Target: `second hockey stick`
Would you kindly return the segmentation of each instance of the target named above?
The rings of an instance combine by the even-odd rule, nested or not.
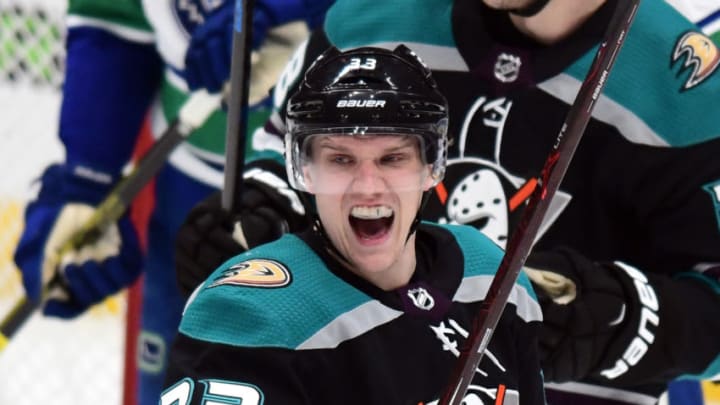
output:
[[[222,207],[229,212],[236,211],[243,180],[242,171],[244,164],[247,129],[247,115],[249,91],[254,0],[236,0],[235,18],[232,45],[231,66],[229,88],[228,116],[226,134],[226,159],[224,171],[224,184],[221,199]]]
[[[559,187],[591,116],[596,103],[607,81],[611,69],[622,46],[639,6],[639,0],[620,0],[608,28],[591,66],[565,119],[526,208],[515,231],[509,240],[506,251],[477,315],[473,321],[472,329],[461,350],[459,358],[448,385],[439,402],[442,405],[459,405],[463,400],[464,396],[488,345],[507,302],[509,295],[526,260],[552,198]]]
[[[177,117],[141,159],[134,170],[117,185],[97,207],[89,220],[70,237],[55,254],[53,260],[57,263],[64,254],[94,241],[112,224],[121,217],[141,190],[158,172],[176,146],[189,136],[193,131],[204,124],[208,118],[221,104],[221,94],[210,94],[202,90],[193,93],[181,108]],[[18,300],[0,324],[0,353],[12,337],[41,304],[53,288],[61,288],[62,280],[57,273],[50,284],[44,288],[40,302],[31,301],[24,296]]]

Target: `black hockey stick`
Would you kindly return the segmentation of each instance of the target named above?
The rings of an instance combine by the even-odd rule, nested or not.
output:
[[[134,170],[123,179],[106,197],[97,207],[86,223],[74,233],[58,250],[52,260],[57,263],[64,254],[97,240],[107,228],[121,217],[145,185],[149,183],[165,162],[175,147],[197,128],[203,125],[209,117],[221,104],[221,94],[209,94],[204,89],[193,93],[181,108],[177,117],[160,137],[140,160]],[[53,288],[62,288],[63,281],[57,273],[50,283],[43,287],[41,302],[31,301],[24,296],[18,300],[0,324],[0,352],[10,339],[40,305]]]
[[[232,45],[231,67],[229,91],[228,115],[226,133],[226,159],[224,171],[224,185],[221,197],[222,207],[229,212],[238,211],[239,193],[241,192],[243,177],[241,172],[244,166],[247,131],[247,107],[248,103],[252,42],[252,35],[254,0],[236,0],[235,18]]]
[[[551,151],[545,163],[538,181],[538,185],[533,192],[516,229],[508,242],[506,251],[479,311],[473,321],[472,329],[461,350],[459,358],[448,385],[439,402],[443,405],[460,405],[488,345],[507,302],[510,293],[524,264],[550,202],[567,170],[578,144],[591,117],[592,111],[606,83],[611,69],[626,37],[639,5],[639,0],[620,0],[593,62],[566,117]]]

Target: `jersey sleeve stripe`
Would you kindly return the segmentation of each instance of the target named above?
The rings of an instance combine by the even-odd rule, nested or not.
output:
[[[101,29],[128,41],[144,44],[150,44],[154,42],[155,38],[154,34],[148,31],[133,28],[94,18],[75,15],[71,15],[67,17],[67,24],[68,28],[90,27]]]

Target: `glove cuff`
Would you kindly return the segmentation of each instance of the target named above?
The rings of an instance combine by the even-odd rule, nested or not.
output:
[[[115,184],[116,180],[112,175],[83,166],[77,165],[73,166],[61,164],[56,164],[48,167],[43,174],[41,178],[42,184],[38,200],[53,201],[64,204],[70,201],[82,202],[91,205],[97,205],[104,199]]]
[[[659,296],[648,277],[636,268],[625,263],[619,262],[614,262],[612,268],[612,274],[621,285],[626,297],[626,310],[623,319],[618,321],[619,326],[616,334],[608,346],[608,350],[602,362],[596,370],[597,375],[605,380],[620,384],[636,381],[635,372],[643,373],[643,366],[637,367],[656,342],[656,336],[660,322],[660,301]]]

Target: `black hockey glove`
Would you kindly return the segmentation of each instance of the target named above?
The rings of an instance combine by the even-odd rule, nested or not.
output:
[[[241,210],[237,213],[230,213],[222,208],[220,191],[212,194],[193,208],[178,231],[175,248],[176,275],[181,292],[186,297],[218,267],[228,259],[252,247],[275,240],[285,233],[303,229],[307,223],[304,214],[304,208],[297,194],[288,187],[287,183],[271,171],[258,168],[254,168],[245,172],[240,204]]]
[[[648,345],[643,339],[652,340],[658,325],[658,298],[644,275],[632,267],[622,264],[598,264],[569,249],[560,249],[550,252],[532,253],[528,259],[525,270],[532,282],[541,304],[544,320],[540,335],[541,362],[546,381],[559,382],[589,379],[621,382],[630,368],[641,359]],[[638,351],[629,350],[636,344]]]

